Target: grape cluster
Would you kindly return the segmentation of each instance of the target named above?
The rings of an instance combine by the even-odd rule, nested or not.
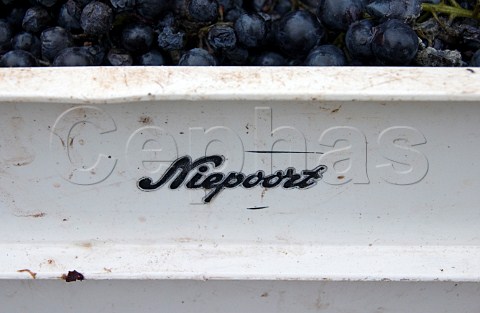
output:
[[[480,66],[480,0],[302,0],[0,0],[0,67],[62,66],[120,66],[139,65],[147,66],[170,65],[195,66],[236,65],[277,66],[295,65],[300,66],[341,66],[345,65],[398,66],[416,65],[427,66]]]

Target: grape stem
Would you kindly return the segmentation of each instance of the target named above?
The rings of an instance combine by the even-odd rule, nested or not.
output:
[[[437,14],[441,13],[445,14],[450,15],[451,18],[458,17],[462,17],[480,19],[479,12],[479,7],[478,0],[476,6],[473,11],[466,9],[462,8],[455,0],[448,0],[452,5],[445,4],[443,0],[438,4],[422,3],[422,10],[433,14]]]

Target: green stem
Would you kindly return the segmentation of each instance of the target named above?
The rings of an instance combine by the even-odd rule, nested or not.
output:
[[[437,4],[422,3],[422,10],[425,11],[433,13],[442,13],[447,14],[454,17],[479,18],[477,13],[476,14],[470,10],[464,9],[460,7],[450,6],[443,3]]]

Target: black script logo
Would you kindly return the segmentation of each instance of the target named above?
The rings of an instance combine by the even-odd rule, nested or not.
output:
[[[272,188],[280,186],[286,189],[306,189],[315,186],[318,180],[322,179],[323,175],[328,168],[324,165],[320,165],[311,170],[303,170],[298,174],[295,168],[290,167],[285,170],[279,170],[272,174],[266,175],[264,171],[259,170],[251,174],[247,174],[240,172],[233,172],[225,173],[212,171],[224,163],[225,159],[222,155],[214,155],[201,157],[192,162],[191,157],[187,155],[179,158],[173,162],[160,179],[154,183],[151,177],[143,177],[137,181],[138,188],[143,191],[153,191],[158,189],[170,182],[169,188],[173,190],[178,188],[183,185],[189,189],[198,189],[202,188],[209,191],[203,199],[204,203],[208,203],[225,189],[233,188],[241,186],[248,189],[258,186],[265,188]]]

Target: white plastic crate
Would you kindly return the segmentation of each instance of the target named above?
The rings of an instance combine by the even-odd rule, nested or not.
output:
[[[96,311],[120,312],[119,308],[97,305],[104,299],[98,290],[103,289],[131,302],[122,309],[146,311],[155,303],[176,312],[294,312],[453,312],[480,312],[480,82],[478,69],[414,68],[148,68],[112,68],[0,69],[0,215],[1,219],[0,238],[0,301],[9,313],[19,302],[18,294],[32,293],[32,305],[24,303],[24,310],[32,310],[39,304],[64,312]],[[74,269],[83,275],[86,281],[70,283],[66,293],[63,279]],[[55,306],[31,289],[50,295],[63,293],[63,302]],[[155,292],[144,288],[156,288],[180,295],[153,299]],[[317,293],[324,290],[329,304],[315,306]],[[80,294],[89,301],[81,305],[68,305]],[[150,298],[134,307],[135,298]],[[216,282],[194,282],[190,280],[220,280]],[[114,278],[117,282],[92,281]],[[204,299],[196,306],[192,299]],[[424,302],[417,297],[424,292]],[[19,281],[35,278],[36,282]]]

